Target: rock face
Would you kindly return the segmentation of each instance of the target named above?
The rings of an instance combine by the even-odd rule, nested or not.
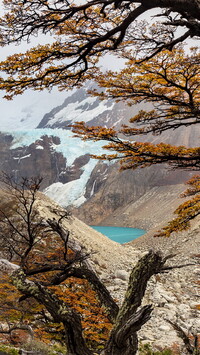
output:
[[[109,166],[99,163],[95,168],[86,186],[86,191],[87,201],[73,212],[77,215],[76,216],[88,224],[94,224],[130,227],[148,229],[160,224],[160,221],[166,222],[172,217],[172,213],[175,209],[182,201],[180,195],[186,188],[183,183],[194,174],[190,172],[167,171],[162,167],[151,167],[143,169],[138,169],[134,171],[126,171],[120,172],[118,164]],[[93,189],[93,193],[91,195],[91,189]]]
[[[79,208],[73,211],[78,217],[89,224],[93,224],[125,226],[148,229],[154,227],[162,220],[163,222],[169,220],[173,211],[180,203],[179,195],[184,189],[183,182],[187,180],[192,174],[191,172],[173,171],[168,170],[162,166],[150,167],[143,169],[139,169],[120,172],[118,164],[109,164],[95,161],[90,159],[89,154],[91,148],[86,143],[87,150],[81,145],[83,143],[67,136],[61,141],[60,130],[55,130],[55,136],[52,129],[49,133],[44,130],[45,135],[39,135],[31,140],[24,140],[20,143],[21,136],[14,137],[10,134],[0,134],[0,154],[1,170],[11,173],[16,178],[25,177],[40,176],[44,177],[42,189],[52,186],[51,193],[52,198],[57,198],[57,192],[55,184],[60,184],[61,191],[60,195],[64,194],[63,189],[69,187],[66,193],[68,195],[76,192],[82,184],[80,193],[77,197],[83,196],[85,203],[81,204]],[[62,147],[66,144],[67,148],[65,156]],[[15,141],[19,141],[18,145],[13,145]],[[24,132],[25,136],[31,133]],[[62,200],[67,201],[66,197]]]
[[[68,97],[61,106],[56,107],[44,116],[35,132],[35,138],[30,138],[30,131],[22,132],[23,138],[12,133],[0,135],[0,152],[1,170],[14,174],[15,177],[40,175],[45,177],[42,187],[49,196],[64,206],[71,205],[79,206],[73,211],[78,217],[87,223],[136,227],[148,229],[157,225],[161,219],[166,222],[170,217],[172,212],[180,202],[179,195],[185,188],[181,185],[193,174],[190,172],[168,170],[165,166],[157,166],[134,170],[119,172],[119,166],[114,164],[99,163],[89,158],[89,154],[102,154],[101,147],[94,148],[94,142],[83,142],[77,138],[73,140],[68,125],[78,120],[84,120],[90,125],[101,125],[109,127],[113,124],[117,127],[126,121],[137,112],[138,107],[128,107],[121,103],[116,103],[111,100],[105,101],[100,101],[95,97],[91,97],[83,87]],[[150,136],[144,138],[156,144],[161,141],[177,145],[193,146],[198,145],[200,130],[197,126],[195,128],[179,129],[172,132],[166,132],[160,136]],[[13,142],[19,140],[18,144],[13,146]],[[141,140],[140,136],[133,139]]]
[[[120,166],[116,164],[105,166],[101,163],[96,167],[91,176],[86,187],[86,194],[88,190],[87,201],[75,212],[78,217],[89,224],[93,224],[125,226],[148,229],[153,227],[160,223],[160,219],[164,223],[172,217],[172,213],[175,209],[182,201],[179,196],[186,188],[183,184],[196,173],[194,171],[174,170],[168,166],[160,165],[133,170],[119,172]],[[152,136],[147,139],[157,144],[162,138],[164,142],[176,145],[184,144],[187,146],[194,146],[198,145],[198,134],[200,134],[200,128],[191,128],[184,130],[180,129],[173,132],[167,132],[161,136]],[[88,195],[92,188],[95,194]],[[101,177],[101,184],[99,180],[99,174]]]
[[[45,135],[29,145],[23,146],[13,149],[12,148],[13,137],[8,134],[0,134],[0,154],[1,170],[13,175],[16,179],[20,179],[20,177],[27,177],[40,176],[44,177],[41,188],[45,188],[58,181],[64,183],[80,178],[82,172],[81,168],[88,162],[90,156],[86,155],[81,156],[74,160],[73,164],[67,167],[67,159],[60,153],[55,150],[55,146],[59,145],[60,143],[59,137]]]
[[[54,191],[54,185],[59,183],[61,188],[73,183],[68,190],[67,194],[74,192],[78,189],[79,185],[83,184],[82,190],[84,195],[85,203],[81,204],[79,208],[73,211],[77,217],[89,224],[93,224],[125,226],[147,229],[158,226],[161,220],[165,222],[171,218],[171,214],[181,201],[179,197],[180,193],[184,190],[183,182],[187,180],[192,174],[191,172],[174,171],[170,171],[160,166],[120,172],[118,164],[108,164],[91,160],[88,153],[80,146],[78,154],[74,155],[78,141],[69,141],[69,137],[64,138],[62,145],[57,131],[57,135],[44,135],[39,138],[33,139],[28,145],[20,144],[15,148],[13,145],[14,137],[10,134],[0,134],[0,154],[1,170],[11,173],[16,178],[25,177],[40,176],[44,177],[42,188],[46,188],[52,185],[52,191]],[[66,143],[71,147],[65,156],[56,149]],[[15,141],[21,139],[15,137]],[[84,173],[86,178],[82,179]]]

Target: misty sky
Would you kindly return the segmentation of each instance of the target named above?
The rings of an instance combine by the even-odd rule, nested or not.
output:
[[[15,129],[19,129],[23,127],[24,129],[31,128],[35,128],[41,120],[45,114],[55,107],[62,104],[65,98],[69,95],[69,91],[59,91],[55,88],[48,93],[48,90],[40,91],[27,90],[24,94],[14,97],[13,100],[9,101],[3,98],[4,94],[1,90],[0,93],[0,126],[1,131],[5,131]],[[36,37],[28,46],[26,42],[25,44],[18,46],[11,45],[1,49],[0,60],[4,59],[9,55],[19,52],[24,52],[29,48],[35,45],[44,43],[44,39],[38,40]],[[123,62],[119,60],[108,55],[104,60],[101,61],[104,67],[109,67],[109,69],[116,69],[116,64],[118,61],[118,68],[121,64]],[[50,39],[48,36],[48,43]]]
[[[59,92],[55,87],[50,93],[46,90],[40,92],[31,90],[27,90],[24,94],[16,96],[12,101],[8,101],[2,97],[5,95],[0,90],[0,129],[3,130],[18,129],[22,127],[27,128],[35,128],[42,118],[44,114],[48,112],[56,106],[61,105],[66,97],[68,96],[68,92]],[[34,38],[28,46],[26,42],[19,46],[13,45],[1,48],[0,56],[0,60],[4,60],[8,56],[18,52],[23,52],[27,49],[34,46],[34,45],[41,44],[46,42],[46,36],[38,38]],[[101,61],[102,65],[106,68],[113,69],[113,70],[120,67],[122,62],[116,58],[114,58],[111,56],[106,56],[106,58]],[[2,0],[0,0],[0,11],[3,12],[2,7]],[[51,39],[48,35],[47,40],[48,44]]]
[[[48,112],[56,106],[61,105],[69,93],[63,91],[59,92],[55,87],[50,93],[46,90],[39,92],[40,91],[27,90],[23,95],[19,95],[15,97],[12,101],[8,101],[3,98],[4,93],[0,90],[0,126],[2,131],[22,128],[35,128],[42,118],[43,118],[44,114]],[[0,60],[4,60],[7,56],[19,52],[23,52],[27,49],[34,46],[34,45],[41,44],[46,42],[46,37],[33,38],[33,39],[29,45],[25,42],[21,46],[12,45],[1,48]],[[106,56],[106,58],[100,62],[105,67],[112,69],[116,69],[116,65],[118,68],[122,65],[122,61],[118,60],[110,56]],[[0,10],[2,13],[2,6],[1,8],[2,1],[0,0]],[[47,36],[47,40],[48,42],[52,39]],[[150,15],[153,15],[152,11]],[[195,45],[194,43],[191,45]]]
[[[14,97],[13,100],[9,101],[3,98],[4,94],[6,94],[0,91],[0,126],[2,131],[23,128],[35,128],[41,120],[45,114],[55,107],[62,104],[67,95],[67,92],[59,92],[55,87],[50,93],[46,90],[39,92],[40,91],[27,90],[24,94]],[[4,60],[7,56],[12,54],[26,51],[29,48],[35,45],[44,43],[44,40],[41,36],[40,39],[34,37],[30,45],[25,42],[21,46],[11,45],[1,48],[0,60]],[[48,37],[48,42],[50,40]]]

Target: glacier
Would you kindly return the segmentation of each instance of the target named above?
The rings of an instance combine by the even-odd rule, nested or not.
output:
[[[86,154],[95,154],[99,155],[105,152],[103,148],[103,142],[82,141],[80,138],[74,136],[74,135],[71,131],[58,128],[53,129],[49,128],[45,128],[43,129],[21,130],[6,132],[13,136],[13,139],[11,149],[15,149],[24,146],[28,146],[36,142],[38,143],[37,149],[41,149],[40,141],[43,136],[50,136],[59,137],[60,141],[60,144],[52,144],[52,149],[57,152],[62,153],[67,160],[67,167],[72,166],[75,159]],[[64,207],[71,205],[78,207],[86,200],[84,196],[87,182],[98,160],[90,159],[89,162],[82,167],[83,172],[79,179],[74,180],[67,183],[56,182],[49,186],[44,191],[44,193],[51,198]]]
[[[40,150],[44,149],[42,142],[42,137],[46,136],[51,137],[59,137],[60,144],[51,144],[50,149],[54,152],[61,153],[66,160],[66,168],[73,167],[74,160],[82,156],[88,154],[93,154],[100,155],[106,152],[102,147],[105,143],[103,142],[83,141],[72,133],[67,127],[68,122],[80,121],[91,122],[91,124],[101,124],[105,126],[113,125],[113,120],[118,120],[122,119],[124,111],[120,107],[115,108],[116,103],[111,100],[101,100],[87,93],[87,89],[92,89],[93,85],[89,82],[85,87],[77,90],[75,89],[65,92],[57,99],[58,92],[54,90],[54,95],[46,94],[36,95],[34,100],[25,99],[19,113],[18,108],[13,114],[13,109],[6,113],[10,117],[5,124],[1,126],[1,132],[12,135],[13,139],[12,144],[10,149],[16,149],[22,147],[27,147],[35,143],[35,149]],[[65,207],[71,205],[80,206],[85,200],[86,185],[94,168],[98,161],[90,158],[89,161],[81,168],[82,172],[80,178],[66,183],[62,182],[55,182],[46,188],[44,193],[60,204]],[[24,156],[19,158],[25,160],[27,154],[23,153]],[[94,192],[95,181],[91,192],[91,196]],[[41,119],[41,113],[45,112],[45,116]],[[65,97],[64,101],[60,106],[60,101]],[[49,113],[47,107],[52,107]],[[58,102],[55,108],[55,102]],[[14,159],[20,159],[16,156]]]
[[[44,193],[48,196],[53,199],[63,207],[67,207],[72,205],[76,207],[78,207],[86,201],[86,199],[84,196],[87,182],[91,174],[93,169],[97,163],[94,159],[90,159],[90,160],[83,168],[84,171],[80,178],[76,180],[74,180],[64,184],[60,182],[54,183],[44,190]]]

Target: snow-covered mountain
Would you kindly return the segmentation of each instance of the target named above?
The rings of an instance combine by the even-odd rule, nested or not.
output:
[[[101,125],[108,126],[121,124],[125,117],[129,118],[134,114],[135,109],[126,106],[122,103],[116,103],[112,100],[106,101],[101,101],[97,98],[92,96],[87,93],[88,86],[68,93],[66,98],[62,104],[54,108],[42,118],[35,129],[33,120],[20,120],[15,126],[9,129],[4,129],[0,138],[0,144],[2,148],[0,154],[1,169],[13,174],[17,177],[24,176],[32,176],[36,175],[45,176],[42,187],[47,195],[53,198],[59,203],[64,206],[72,205],[79,206],[86,200],[85,194],[87,185],[93,170],[98,162],[90,158],[89,154],[99,154],[103,152],[102,147],[102,143],[84,142],[74,136],[69,129],[68,125],[76,121],[84,121],[92,125]],[[90,197],[101,184],[94,183],[90,193]],[[38,115],[34,121],[38,124]]]
[[[107,100],[100,100],[96,97],[92,96],[86,92],[93,87],[87,86],[86,88],[82,88],[77,90],[67,97],[63,103],[63,104],[56,107],[44,116],[37,128],[58,128],[69,129],[68,125],[72,124],[76,121],[82,121],[87,122],[88,125],[99,125],[107,127],[114,126],[118,127],[119,126],[130,118],[138,111],[138,106],[132,107],[127,106],[123,102],[117,103],[111,99]]]
[[[123,217],[120,212],[123,208],[126,212],[126,206],[135,202],[152,189],[162,186],[177,186],[188,178],[190,173],[185,174],[179,171],[171,172],[162,167],[153,167],[120,173],[118,165],[99,162],[90,158],[90,154],[102,154],[102,142],[84,142],[74,137],[68,125],[76,121],[84,121],[91,125],[118,126],[127,121],[138,111],[138,107],[130,107],[122,103],[116,103],[112,100],[101,101],[87,93],[87,88],[82,88],[68,93],[66,98],[62,104],[57,106],[45,114],[38,124],[38,115],[31,125],[28,119],[24,129],[24,120],[20,121],[14,128],[6,129],[0,134],[0,169],[12,174],[17,178],[24,176],[30,177],[35,176],[44,176],[42,187],[46,194],[65,207],[71,205],[76,206],[78,215],[90,224],[99,223],[103,220],[108,224],[116,214],[118,222]],[[189,145],[198,142],[200,132],[196,130],[176,131],[174,135],[166,133],[165,139],[168,143]],[[159,138],[153,137],[154,142]],[[139,223],[135,227],[140,227]],[[131,218],[130,214],[128,225]]]

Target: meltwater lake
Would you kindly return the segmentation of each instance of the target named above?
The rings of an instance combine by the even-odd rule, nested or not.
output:
[[[142,229],[132,228],[125,227],[121,227],[101,226],[90,226],[94,229],[108,237],[108,238],[121,244],[129,242],[141,236],[146,233],[146,231]]]

